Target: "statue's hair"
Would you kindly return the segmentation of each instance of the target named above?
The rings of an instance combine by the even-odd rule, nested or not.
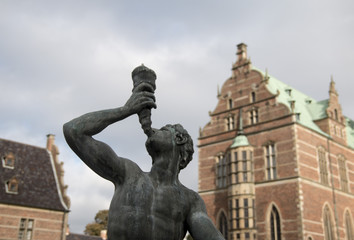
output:
[[[186,167],[191,160],[192,160],[194,151],[193,145],[193,141],[187,130],[184,129],[182,125],[178,124],[174,124],[176,125],[166,125],[175,129],[175,130],[177,134],[181,134],[183,137],[187,139],[187,141],[183,144],[179,145],[180,150],[180,154],[181,158],[187,163],[182,167],[180,167],[180,170]]]

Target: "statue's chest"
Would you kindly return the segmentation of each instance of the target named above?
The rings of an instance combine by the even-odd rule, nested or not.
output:
[[[170,187],[160,186],[155,189],[152,197],[151,212],[152,214],[158,217],[165,217],[174,219],[180,222],[184,218],[185,206],[185,201],[183,201],[183,195],[176,187]]]
[[[172,185],[163,185],[155,184],[148,178],[140,178],[139,180],[127,185],[120,189],[120,191],[115,194],[114,204],[110,207],[117,207],[121,213],[128,213],[138,218],[143,218],[149,216],[153,217],[153,219],[158,220],[158,219],[167,221],[171,220],[175,222],[182,223],[185,218],[187,210],[186,207],[188,201],[186,200],[183,192],[178,186]]]

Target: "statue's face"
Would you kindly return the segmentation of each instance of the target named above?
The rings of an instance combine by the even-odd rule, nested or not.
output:
[[[170,151],[172,150],[174,145],[175,145],[175,138],[176,132],[175,134],[175,129],[167,125],[159,129],[153,129],[153,134],[147,139],[146,143],[146,147],[150,155],[150,156],[154,156],[157,153],[166,151]]]

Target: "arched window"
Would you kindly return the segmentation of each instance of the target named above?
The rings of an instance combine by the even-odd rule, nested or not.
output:
[[[227,218],[225,214],[223,213],[225,212],[221,212],[221,213],[218,220],[218,227],[220,232],[221,232],[225,239],[226,240],[228,239],[228,231]]]
[[[354,235],[353,226],[349,212],[348,210],[345,215],[345,222],[346,236],[346,240],[350,240],[354,239]]]
[[[323,217],[323,224],[324,230],[325,240],[334,240],[333,227],[331,219],[331,214],[330,210],[328,206],[326,206],[324,210]]]
[[[271,240],[281,240],[281,224],[279,215],[278,211],[274,205],[273,204],[270,216],[270,232]]]

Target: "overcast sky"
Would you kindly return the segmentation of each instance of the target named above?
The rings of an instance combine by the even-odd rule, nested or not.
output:
[[[155,70],[157,77],[157,109],[152,112],[153,127],[160,127],[168,123],[181,123],[192,135],[195,147],[194,159],[181,175],[181,181],[188,187],[198,191],[198,169],[197,141],[199,129],[209,121],[208,111],[213,110],[217,103],[217,89],[231,74],[231,65],[236,59],[236,45],[244,41],[248,46],[248,53],[254,66],[262,70],[268,69],[269,74],[318,100],[327,99],[331,74],[335,82],[344,114],[353,119],[354,113],[352,93],[354,88],[353,70],[354,66],[354,1],[307,0],[289,1],[241,1],[213,0],[193,1],[189,0],[169,1],[164,0],[156,1],[92,1],[88,0],[64,1],[31,1],[1,0],[0,6],[0,109],[2,117],[0,123],[0,137],[39,146],[46,146],[46,133],[56,134],[56,142],[60,151],[60,160],[64,162],[65,178],[72,204],[69,220],[71,232],[82,233],[86,224],[92,221],[97,210],[108,208],[113,191],[113,185],[97,176],[77,158],[67,145],[62,135],[62,124],[87,112],[122,106],[130,96],[132,87],[131,71],[142,63]],[[144,171],[150,170],[151,162],[144,145],[146,139],[135,115],[123,121],[111,126],[96,137],[111,146],[120,155],[136,161]]]

